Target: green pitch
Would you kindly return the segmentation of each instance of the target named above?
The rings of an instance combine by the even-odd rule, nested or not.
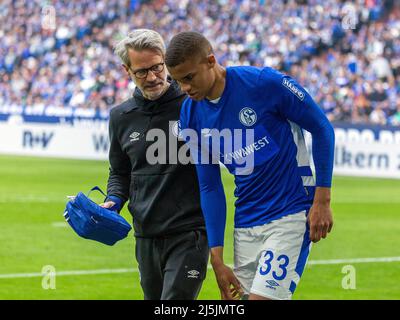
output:
[[[64,222],[62,215],[67,195],[72,195],[98,185],[105,189],[108,167],[107,162],[32,158],[0,156],[0,299],[143,299],[134,254],[134,240],[132,234],[125,240],[112,247],[79,238]],[[334,229],[328,238],[313,246],[309,262],[329,260],[322,264],[311,264],[307,266],[293,299],[400,299],[400,245],[400,181],[376,179],[334,177],[333,189]],[[225,261],[232,264],[233,202],[233,179],[224,172],[224,179],[229,209],[226,236]],[[219,299],[219,293],[212,270],[209,271],[199,299]],[[57,273],[54,289],[42,289],[42,283],[50,284],[39,275],[45,265],[52,265]],[[342,280],[347,275],[341,272],[344,265],[352,265],[355,269],[355,289],[343,289]],[[367,263],[353,262],[359,258],[377,258],[396,257],[398,261],[378,262],[374,259]],[[124,208],[123,215],[130,220],[128,212]],[[94,196],[95,200],[102,201],[101,197]],[[334,263],[334,259],[346,260]]]

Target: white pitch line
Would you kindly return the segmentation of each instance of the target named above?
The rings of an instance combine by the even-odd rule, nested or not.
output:
[[[346,259],[326,260],[312,260],[307,263],[309,265],[324,265],[341,264],[362,263],[374,263],[395,262],[400,262],[400,257],[383,257],[379,258],[364,258]]]
[[[400,262],[400,257],[382,257],[380,258],[367,258],[345,259],[323,260],[311,260],[307,262],[307,266],[316,265],[327,265],[361,263],[379,263]],[[125,268],[121,269],[108,269],[86,270],[56,271],[56,276],[71,276],[108,274],[134,273],[139,272],[138,268]],[[0,279],[30,278],[39,277],[43,277],[50,274],[44,273],[19,273],[15,274],[0,274]],[[211,265],[208,265],[208,269],[212,269]],[[228,266],[232,268],[234,266],[230,265]]]
[[[138,268],[126,268],[124,269],[108,269],[86,270],[79,270],[63,271],[55,272],[56,277],[57,276],[61,276],[82,275],[89,275],[108,274],[129,273],[134,272],[138,272]],[[49,275],[48,273],[20,273],[18,274],[0,274],[0,279],[26,278],[43,277]]]
[[[67,222],[55,222],[51,224],[53,227],[58,228],[65,228],[69,226]]]

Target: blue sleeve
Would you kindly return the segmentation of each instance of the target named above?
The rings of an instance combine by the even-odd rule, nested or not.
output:
[[[123,200],[116,196],[110,195],[106,197],[105,202],[107,201],[111,201],[115,202],[115,205],[109,209],[115,211],[120,212],[123,206]]]
[[[199,183],[201,207],[205,221],[209,246],[210,248],[224,245],[224,234],[226,222],[226,202],[225,195],[221,178],[220,166],[217,164],[200,164],[198,160],[201,159],[200,153],[202,152],[197,139],[197,141],[189,141],[186,139],[195,163]],[[180,126],[181,130],[190,129],[195,130],[189,125],[190,113],[190,102],[186,99],[182,106],[180,117]]]
[[[206,225],[209,246],[210,248],[224,245],[224,234],[226,222],[226,200],[220,173],[220,166],[215,164],[197,164],[196,168],[199,181],[201,205]]]
[[[294,79],[277,72],[272,76],[273,82],[272,86],[281,94],[281,98],[277,105],[281,116],[297,124],[302,128],[311,133],[312,137],[312,153],[315,167],[316,181],[316,186],[321,187],[331,187],[334,158],[334,148],[335,140],[333,127],[319,106],[314,101],[304,88],[302,88]]]

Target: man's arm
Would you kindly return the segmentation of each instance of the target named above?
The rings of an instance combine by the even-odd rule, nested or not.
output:
[[[309,216],[310,234],[310,239],[315,242],[318,242],[321,238],[325,239],[327,235],[332,229],[333,225],[332,211],[330,207],[330,197],[331,189],[326,187],[316,187],[316,190],[312,207],[311,207]]]
[[[312,134],[312,153],[315,166],[316,182],[316,190],[313,203],[308,218],[310,229],[310,239],[314,242],[318,242],[321,238],[325,238],[332,228],[333,224],[332,212],[330,206],[331,195],[330,191],[332,179],[334,156],[334,131],[332,126],[320,107],[316,104],[309,94],[295,81],[289,77],[276,77],[274,81],[275,88],[282,94],[282,100],[278,107],[280,112],[283,117],[297,124]],[[283,84],[284,79],[288,83],[292,90]],[[296,89],[301,92],[296,94]]]
[[[221,177],[220,168],[218,164],[197,164],[196,169],[199,182],[200,196],[201,205],[206,225],[209,246],[210,248],[222,246],[224,245],[224,236],[226,221],[226,200]]]
[[[242,295],[242,292],[240,284],[233,272],[224,262],[223,256],[224,234],[226,222],[226,200],[221,178],[220,167],[218,164],[198,164],[196,167],[200,189],[201,205],[206,225],[208,240],[211,256],[211,263],[216,276],[217,281],[221,294],[221,299],[226,300],[236,299]]]
[[[210,249],[212,265],[220,291],[222,300],[231,300],[237,298],[241,293],[240,284],[230,268],[224,264],[223,254],[224,236],[226,221],[226,200],[222,182],[220,168],[219,164],[212,163],[209,152],[199,144],[197,137],[192,140],[190,136],[183,133],[184,130],[189,128],[190,110],[190,99],[184,101],[181,111],[180,120],[183,137],[186,141],[196,165],[196,169],[199,185],[201,206],[206,226],[208,242]],[[210,164],[201,164],[202,153],[206,152],[202,155],[208,158]]]
[[[193,118],[191,122],[191,100],[187,99],[183,101],[180,114],[180,131],[181,138],[185,140],[190,151],[190,155],[195,165],[199,185],[201,206],[206,225],[208,242],[210,248],[224,246],[224,235],[226,220],[226,200],[222,182],[220,168],[219,164],[214,162],[207,147],[206,147],[199,142],[198,130],[194,129],[196,122]],[[202,161],[208,161],[203,164]]]
[[[110,113],[109,130],[110,143],[109,160],[110,165],[109,170],[109,175],[107,187],[107,197],[103,206],[115,210],[119,212],[129,198],[130,179],[131,167],[130,160],[126,153],[123,152],[120,144],[116,130],[116,126],[114,123],[116,115],[112,112]]]

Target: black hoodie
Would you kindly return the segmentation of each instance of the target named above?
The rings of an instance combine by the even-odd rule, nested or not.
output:
[[[135,233],[136,237],[160,237],[200,228],[204,230],[204,222],[200,204],[200,197],[196,171],[194,164],[170,164],[168,149],[170,133],[179,118],[181,105],[186,96],[173,81],[165,94],[155,101],[144,98],[140,90],[136,88],[133,97],[112,109],[110,115],[109,129],[110,141],[110,150],[109,154],[110,170],[107,191],[108,196],[118,196],[124,203],[129,199],[128,208],[133,217]],[[150,164],[146,159],[147,148],[155,142],[146,140],[146,133],[152,129],[161,129],[166,135],[166,145],[162,142],[162,146],[167,148],[159,152],[158,156],[165,156],[168,164]],[[178,144],[174,149],[183,147],[183,142],[172,136]]]

